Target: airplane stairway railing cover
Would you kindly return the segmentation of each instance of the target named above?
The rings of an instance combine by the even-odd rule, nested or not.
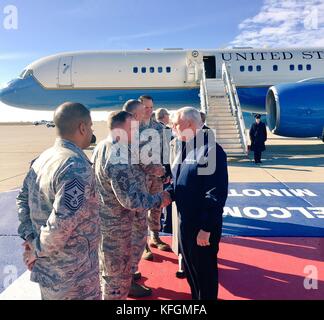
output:
[[[202,65],[202,78],[200,82],[200,93],[201,111],[204,112],[207,116],[208,112],[208,98],[206,82],[206,78],[204,65]]]
[[[210,79],[206,79],[204,67],[203,68],[202,77],[200,85],[200,90],[201,110],[207,114],[206,122],[208,126],[216,132],[216,140],[224,149],[228,156],[233,157],[246,157],[248,150],[247,145],[247,141],[245,133],[245,126],[241,109],[235,85],[232,79],[228,68],[226,64],[223,64],[222,71],[222,78]]]
[[[222,74],[226,89],[227,92],[230,99],[230,103],[232,111],[236,118],[238,122],[240,131],[240,136],[242,140],[242,144],[244,149],[244,154],[247,155],[248,151],[248,144],[246,136],[246,129],[244,121],[243,114],[240,103],[238,94],[237,92],[235,83],[233,77],[231,76],[230,69],[226,63],[223,63],[222,68]]]

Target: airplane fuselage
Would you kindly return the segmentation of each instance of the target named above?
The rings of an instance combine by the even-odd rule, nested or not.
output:
[[[227,62],[236,85],[243,110],[255,112],[265,112],[265,99],[269,87],[277,84],[293,82],[309,78],[323,77],[324,49],[278,49],[274,50],[240,49],[226,49],[222,50],[166,50],[83,52],[75,52],[59,54],[40,59],[26,67],[20,78],[14,80],[2,91],[1,100],[6,103],[17,107],[44,110],[53,110],[60,102],[68,100],[81,101],[92,109],[106,109],[119,108],[125,100],[136,97],[144,93],[153,96],[158,105],[174,108],[189,105],[200,106],[199,91],[203,63],[205,68],[207,78],[221,77],[221,69],[223,62]]]

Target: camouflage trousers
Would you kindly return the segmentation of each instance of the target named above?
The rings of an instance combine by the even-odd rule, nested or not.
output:
[[[122,210],[119,214],[115,213],[108,218],[105,218],[105,222],[101,226],[102,237],[99,252],[100,266],[102,277],[102,290],[104,300],[126,300],[131,286],[132,274],[136,271],[145,247],[147,235],[147,212],[134,212],[126,210]]]
[[[98,268],[95,268],[91,273],[81,279],[49,287],[44,287],[40,285],[41,296],[42,300],[101,300],[102,298],[100,287]]]
[[[153,232],[159,232],[161,229],[161,224],[160,220],[161,220],[162,209],[160,208],[155,208],[148,211],[148,226],[150,231]],[[163,183],[161,178],[156,176],[149,175],[148,177],[147,175],[147,187],[149,191],[150,194],[154,194],[159,193],[163,191]]]

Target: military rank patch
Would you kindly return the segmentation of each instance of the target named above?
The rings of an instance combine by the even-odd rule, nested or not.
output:
[[[117,176],[116,178],[119,186],[122,192],[127,192],[129,188],[129,179],[127,173],[123,172],[125,171],[120,171]]]
[[[78,210],[82,205],[84,201],[84,199],[85,187],[83,183],[77,179],[74,179],[74,180],[65,185],[64,198],[64,203],[66,207],[70,210],[74,212]]]

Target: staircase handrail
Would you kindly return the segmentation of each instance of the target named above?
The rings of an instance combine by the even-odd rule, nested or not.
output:
[[[238,121],[239,125],[239,129],[241,133],[241,136],[243,140],[243,144],[244,150],[247,155],[248,151],[248,145],[246,135],[246,129],[243,117],[243,115],[239,99],[237,92],[236,86],[229,70],[229,66],[224,62],[222,66],[222,78],[224,82],[225,88],[229,98],[231,111]]]
[[[206,115],[207,117],[209,105],[208,97],[207,86],[205,70],[204,64],[202,64],[202,75],[200,83],[200,91],[201,107],[201,111],[203,111]]]

